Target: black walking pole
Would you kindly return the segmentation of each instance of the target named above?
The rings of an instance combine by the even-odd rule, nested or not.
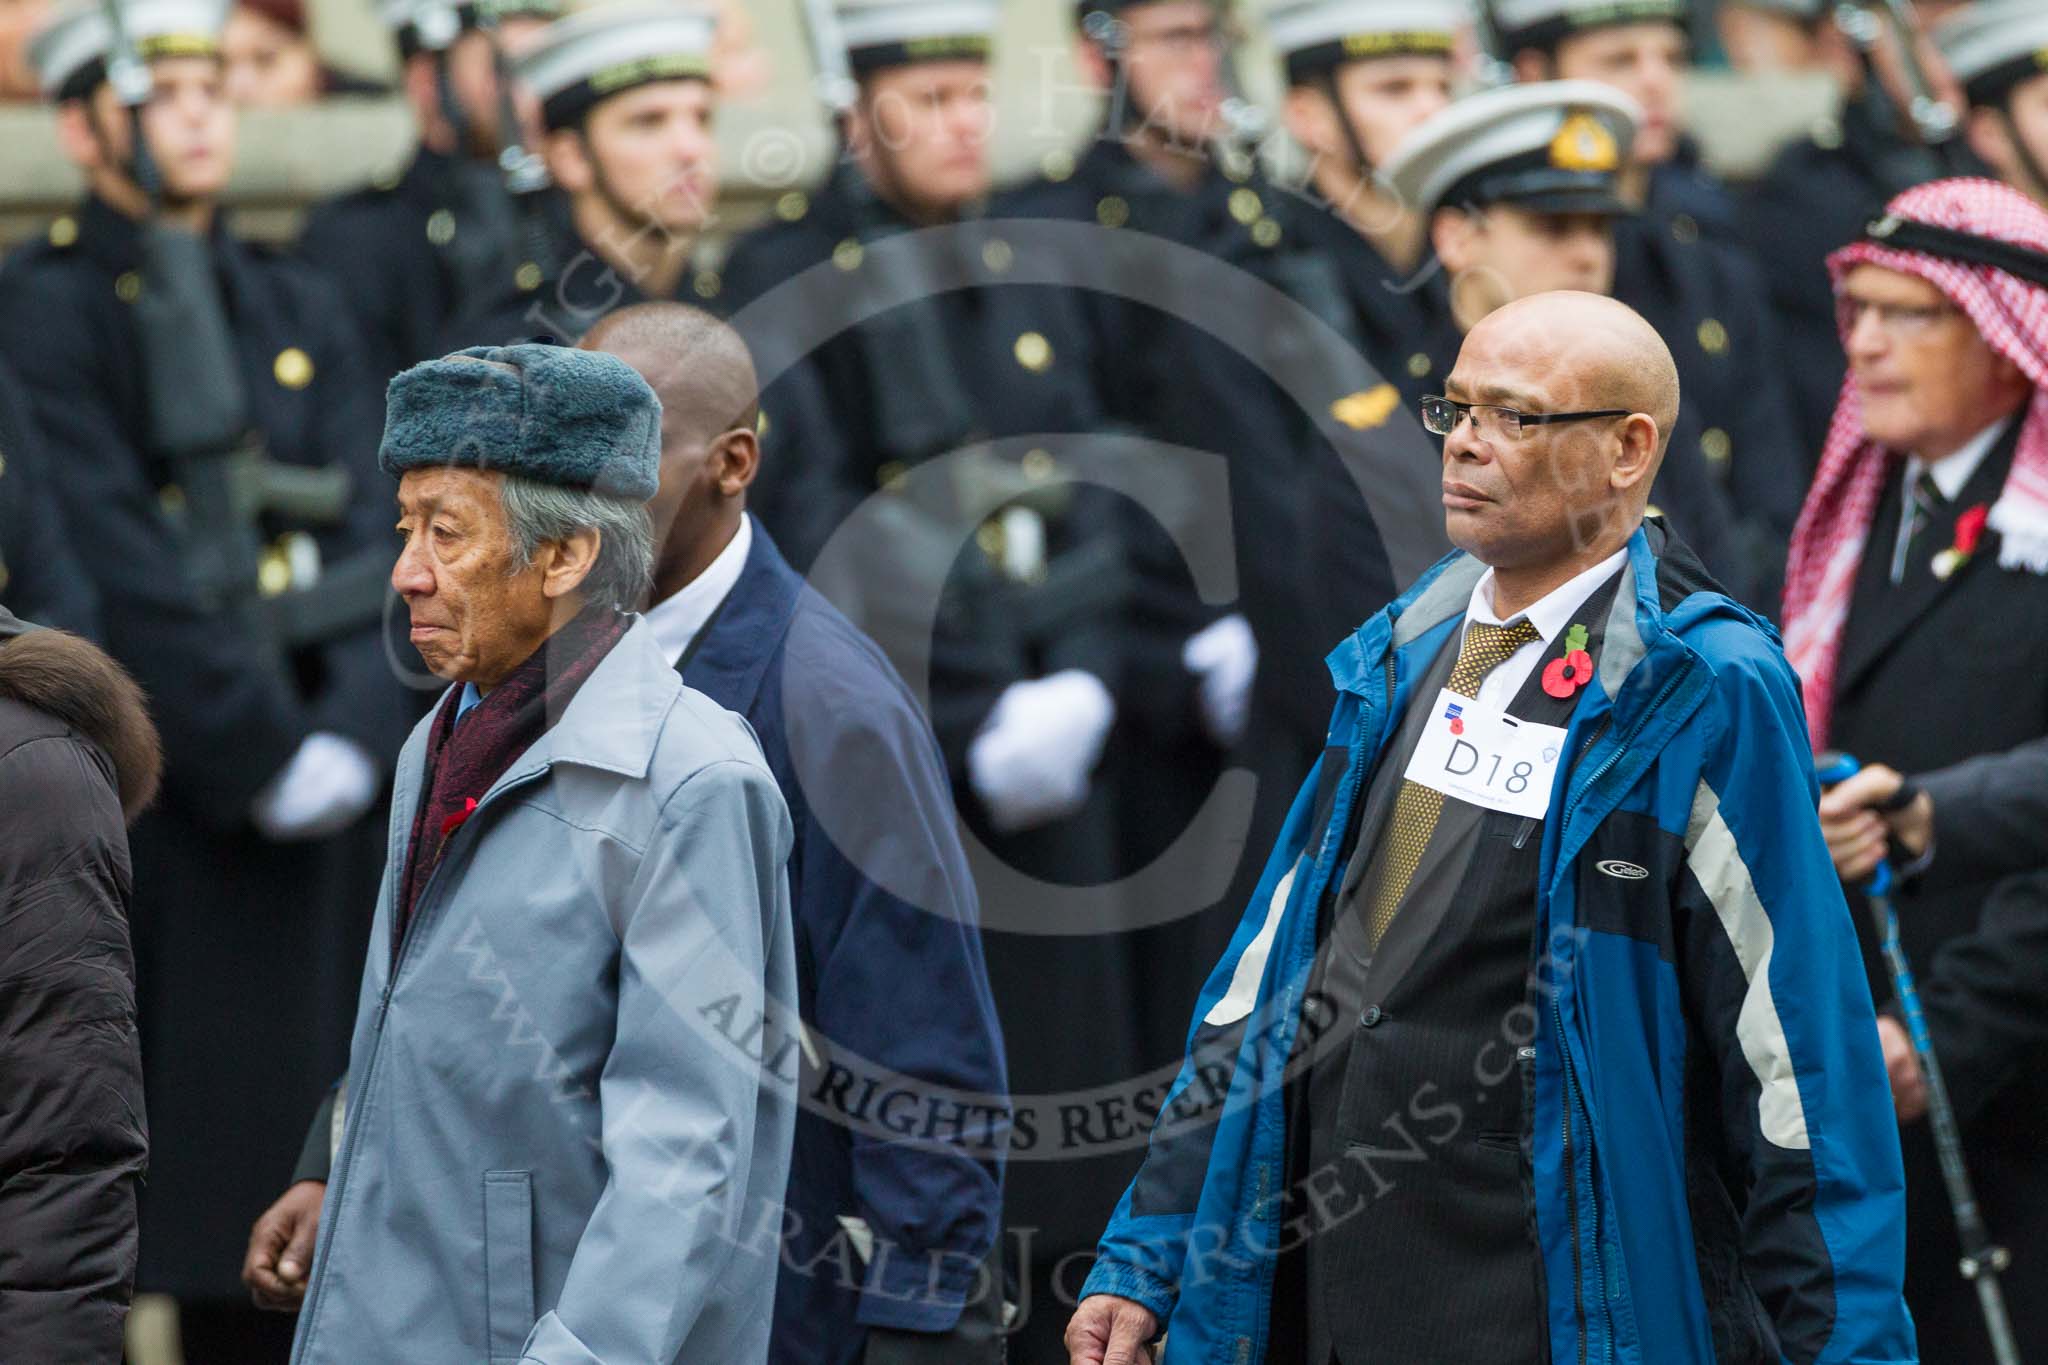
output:
[[[1967,1171],[1960,1133],[1923,1012],[1911,967],[1902,947],[1898,914],[1892,900],[1893,873],[1889,861],[1881,861],[1865,889],[1885,960],[1928,1091],[1928,1111],[1944,1181],[1955,1218],[1963,1253],[1959,1272],[1975,1286],[1997,1365],[2022,1365],[1998,1278],[2011,1262],[2008,1250],[1992,1243]],[[1861,765],[1849,754],[1830,753],[1816,759],[1820,783],[1829,787],[1856,775]],[[1894,810],[1911,802],[1917,792],[1907,783],[1886,807]]]

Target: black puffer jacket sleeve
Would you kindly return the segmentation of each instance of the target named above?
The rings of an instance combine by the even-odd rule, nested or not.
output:
[[[133,964],[126,918],[131,878],[122,807],[108,755],[65,725],[9,700],[0,699],[0,1078],[0,1356],[0,1362],[118,1362],[137,1255],[136,1206],[147,1154]]]

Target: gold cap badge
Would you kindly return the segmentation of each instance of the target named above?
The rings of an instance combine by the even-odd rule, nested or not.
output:
[[[1613,172],[1619,168],[1620,158],[1618,142],[1612,132],[1592,113],[1581,111],[1570,114],[1549,146],[1551,165],[1560,170],[1587,172]]]

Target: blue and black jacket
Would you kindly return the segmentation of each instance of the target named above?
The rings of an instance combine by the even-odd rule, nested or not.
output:
[[[1770,625],[1715,590],[1689,552],[1651,521],[1633,535],[1593,679],[1580,694],[1544,827],[1527,1001],[1539,1022],[1520,1058],[1529,1092],[1526,1174],[1554,1362],[1701,1365],[1734,1362],[1912,1362],[1918,1353],[1902,1293],[1905,1206],[1898,1137],[1853,926],[1816,821],[1817,793],[1797,684]],[[1145,1164],[1117,1208],[1084,1292],[1118,1294],[1150,1307],[1167,1327],[1166,1365],[1256,1365],[1266,1359],[1275,1259],[1305,1228],[1283,1214],[1288,1145],[1284,1084],[1316,947],[1317,912],[1342,874],[1338,853],[1364,788],[1431,661],[1461,623],[1484,564],[1454,554],[1343,643],[1328,660],[1339,693],[1325,754],[1301,790],[1243,921],[1198,1001],[1185,1063],[1154,1130]]]

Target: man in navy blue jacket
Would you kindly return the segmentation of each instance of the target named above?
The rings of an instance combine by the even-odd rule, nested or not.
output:
[[[648,621],[688,683],[751,722],[792,812],[797,835],[788,867],[799,954],[802,1091],[770,1359],[777,1365],[973,1365],[1000,1360],[1002,1294],[994,1272],[1008,1106],[1002,1045],[978,937],[976,901],[937,744],[908,689],[877,647],[797,575],[744,506],[758,464],[756,375],[743,340],[720,321],[681,304],[653,303],[620,310],[592,329],[583,346],[616,354],[642,373],[664,401],[662,487],[649,507],[662,542]]]

